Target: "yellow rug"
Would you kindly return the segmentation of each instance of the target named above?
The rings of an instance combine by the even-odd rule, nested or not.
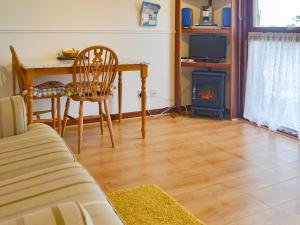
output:
[[[127,225],[205,225],[190,213],[182,206],[166,193],[157,186],[153,184],[149,184],[151,185],[146,185],[135,188],[134,189],[122,190],[108,194],[108,197],[114,207],[118,213],[122,218]]]

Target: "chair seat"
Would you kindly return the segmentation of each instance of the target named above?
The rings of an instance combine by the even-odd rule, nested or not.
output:
[[[61,96],[65,95],[65,86],[62,82],[58,81],[49,81],[35,86],[33,89],[33,96],[36,98],[47,98],[55,96]],[[26,90],[22,93],[25,95],[26,95],[28,91]]]
[[[77,90],[74,90],[73,82],[68,83],[65,87],[65,94],[68,96],[72,96],[77,95],[81,97],[82,97],[85,95],[89,96],[90,95],[91,95],[88,91],[87,89],[85,93],[80,93],[80,82],[77,82]],[[101,89],[103,85],[103,84],[101,81],[98,85],[97,89],[97,93],[99,94],[101,93]],[[110,89],[110,93],[109,91],[108,95],[112,95],[112,91]],[[90,86],[93,87],[92,82],[90,82]],[[86,86],[88,86],[88,82],[86,82]],[[82,94],[83,96],[81,96]]]

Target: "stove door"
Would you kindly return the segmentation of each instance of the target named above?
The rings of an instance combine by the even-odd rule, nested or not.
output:
[[[202,76],[194,76],[193,78],[192,99],[192,106],[195,107],[203,108],[220,109],[224,109],[225,107],[225,78],[222,76],[216,76],[210,75],[206,76],[200,75]]]

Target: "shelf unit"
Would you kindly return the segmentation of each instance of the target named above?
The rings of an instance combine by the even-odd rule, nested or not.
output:
[[[180,110],[182,105],[181,100],[182,96],[181,89],[181,79],[182,69],[187,67],[196,69],[201,68],[216,69],[227,70],[229,73],[229,89],[228,93],[229,93],[228,99],[230,115],[230,119],[238,118],[239,110],[239,64],[239,29],[238,31],[239,24],[238,17],[239,5],[239,0],[223,0],[230,4],[232,17],[231,20],[231,28],[227,29],[201,28],[197,29],[183,28],[181,24],[182,16],[182,5],[184,1],[190,1],[188,0],[176,0],[175,13],[175,27],[176,31],[175,40],[175,105],[178,110]],[[226,63],[216,63],[194,62],[182,62],[181,59],[183,56],[181,52],[182,42],[182,38],[185,35],[189,35],[192,34],[207,34],[226,35],[230,43],[229,53],[230,57]],[[208,0],[207,5],[214,5],[214,1],[220,1],[218,0]],[[203,3],[203,0],[199,0],[199,8],[200,6],[200,2]]]

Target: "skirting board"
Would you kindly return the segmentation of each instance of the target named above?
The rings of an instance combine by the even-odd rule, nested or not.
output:
[[[122,115],[122,119],[126,119],[133,118],[141,117],[142,113],[141,111],[136,111],[138,112],[133,112],[123,113]],[[99,118],[98,118],[95,116],[86,116],[88,117],[84,117],[84,122],[85,124],[90,123],[94,123],[99,122]],[[164,109],[154,109],[149,111],[147,111],[147,116],[152,115],[157,115],[161,113]],[[119,119],[119,115],[117,114],[112,114],[111,117],[112,121],[117,120]],[[68,125],[75,125],[76,123],[76,121],[68,120],[67,126]],[[150,112],[150,114],[148,113]]]
[[[135,112],[131,112],[123,113],[122,115],[122,119],[136,118],[141,117],[142,112],[141,111],[137,111]],[[85,116],[84,119],[84,124],[93,123],[99,122],[99,117],[95,116]],[[157,115],[161,113],[167,109],[169,107],[165,107],[165,108],[156,109],[148,110],[147,112],[147,116],[153,115]],[[69,119],[67,122],[67,126],[76,125],[76,121]],[[50,120],[46,120],[42,119],[43,120],[37,120],[33,122],[40,122],[45,123],[49,125],[51,125],[51,124]],[[117,114],[111,114],[111,119],[113,120],[117,120],[119,119],[119,115]],[[165,113],[169,113],[169,111],[168,111]]]

